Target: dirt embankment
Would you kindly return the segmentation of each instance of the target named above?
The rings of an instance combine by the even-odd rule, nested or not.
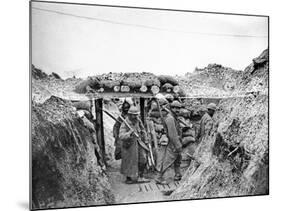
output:
[[[42,104],[32,102],[32,196],[32,205],[33,209],[42,208],[67,207],[72,206],[82,206],[114,203],[114,199],[107,177],[99,166],[95,152],[95,148],[93,143],[94,135],[84,126],[82,121],[77,115],[70,103],[57,97],[52,96]]]
[[[229,98],[221,100],[218,106],[218,109],[214,117],[215,125],[210,135],[206,137],[202,140],[197,149],[195,156],[199,162],[193,161],[183,178],[181,187],[176,190],[171,196],[172,199],[181,199],[204,198],[234,196],[264,194],[269,194],[268,171],[268,82],[268,57],[264,51],[260,56],[255,59],[260,62],[257,66],[254,61],[243,73],[243,77],[238,82],[239,86],[238,89],[243,89],[247,88],[248,92],[245,96],[241,97]],[[262,92],[256,91],[258,87],[263,87]]]
[[[190,73],[186,73],[185,77],[178,77],[179,82],[185,89],[187,95],[192,96],[206,96],[211,97],[230,96],[233,91],[237,90],[239,83],[238,83],[242,77],[243,71],[235,70],[231,68],[225,67],[219,64],[210,64],[206,67],[201,69],[196,68],[194,72]]]

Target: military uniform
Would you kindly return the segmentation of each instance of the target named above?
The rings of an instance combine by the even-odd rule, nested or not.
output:
[[[198,142],[201,142],[202,138],[207,135],[209,135],[210,132],[213,127],[213,120],[207,112],[203,115],[203,116],[200,122],[200,125],[199,130],[197,136]]]
[[[164,114],[164,122],[166,129],[167,133],[161,136],[162,140],[167,140],[162,142],[160,138],[160,146],[158,152],[157,164],[156,168],[159,173],[157,179],[156,177],[156,182],[161,183],[163,182],[163,176],[166,171],[170,166],[174,165],[175,175],[175,179],[182,176],[180,174],[181,155],[182,145],[180,139],[179,132],[180,134],[180,129],[177,122],[171,113],[168,113]]]
[[[143,178],[143,175],[144,171],[147,161],[146,156],[146,152],[140,145],[137,139],[141,139],[141,141],[146,141],[147,137],[147,135],[142,124],[139,119],[137,121],[133,122],[127,117],[125,121],[128,123],[133,130],[134,131],[139,135],[139,137],[135,136],[132,132],[132,131],[124,122],[122,123],[120,128],[119,137],[122,143],[121,151],[122,155],[121,166],[121,173],[128,178],[135,180],[138,178]],[[131,107],[128,113],[129,114],[131,110]],[[133,106],[132,109],[134,109]]]
[[[119,116],[113,127],[113,136],[115,139],[115,143],[114,141],[115,148],[114,155],[116,160],[118,160],[122,158],[121,153],[122,143],[119,137],[119,133],[121,125],[123,121],[123,119],[126,119],[126,115],[123,113],[122,112],[121,117]]]
[[[160,162],[161,156],[158,155],[161,154],[161,146],[166,146],[168,143],[168,139],[166,135],[165,130],[160,117],[160,114],[157,108],[154,108],[153,110],[149,112],[149,116],[146,121],[147,123],[149,139],[152,140],[153,145],[154,157],[156,162],[156,166],[157,168],[157,164]]]
[[[208,112],[206,112],[203,116],[201,120],[200,121],[200,127],[197,136],[198,141],[201,142],[204,136],[205,137],[206,135],[210,135],[210,133],[213,127],[214,122],[212,118]],[[210,103],[209,105],[208,103],[207,109],[213,111],[214,113],[216,109],[216,105],[214,103]]]

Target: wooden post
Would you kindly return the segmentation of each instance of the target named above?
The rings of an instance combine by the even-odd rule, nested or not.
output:
[[[145,120],[144,122],[145,118],[145,98],[141,97],[140,98],[140,114],[142,122],[145,123]]]
[[[103,113],[102,108],[103,110],[103,99],[101,98],[95,100],[95,104],[96,122],[96,135],[98,144],[102,153],[102,158],[104,163],[106,163],[105,158],[105,147],[104,136],[103,119]]]

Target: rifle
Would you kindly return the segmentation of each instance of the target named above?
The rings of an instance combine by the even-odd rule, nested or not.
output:
[[[193,156],[186,152],[185,154],[192,160],[193,160],[199,164],[201,165],[202,163],[197,159]]]
[[[132,131],[133,131],[134,135],[138,138],[137,140],[141,147],[147,151],[149,152],[149,148],[146,145],[141,139],[140,141],[140,137],[139,135],[128,123],[121,115],[120,118],[127,127]],[[109,116],[115,120],[118,121],[107,109],[103,108],[103,111]]]
[[[166,134],[168,135],[168,130],[163,116],[160,106],[159,102],[157,98],[154,99],[156,99],[157,107],[159,111],[160,117],[162,123]],[[164,156],[165,157],[166,157],[167,151],[167,147],[165,147]],[[161,169],[158,171],[162,172],[163,170],[163,161],[161,164]]]
[[[154,126],[151,126],[154,124],[152,120],[147,124],[148,129],[147,129],[149,134],[150,134],[151,139],[153,140],[154,146],[157,151],[158,147],[158,143],[155,132]]]
[[[152,143],[148,142],[149,154],[150,155],[149,160],[148,158],[149,164],[151,161],[151,165],[150,163],[149,166],[154,166],[155,168],[155,162],[152,149],[151,144]],[[141,126],[141,128],[142,126],[144,130],[144,126],[142,121],[138,118],[139,122],[140,120]]]
[[[191,128],[192,127],[192,123],[191,125],[187,125],[182,119],[177,118],[178,121],[182,123],[185,127]],[[164,107],[164,108],[167,112],[171,112],[168,108]]]

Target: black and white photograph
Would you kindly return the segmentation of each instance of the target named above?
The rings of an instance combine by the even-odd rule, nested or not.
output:
[[[269,16],[263,15],[241,14],[124,6],[31,1],[29,6],[30,18],[30,125],[30,208],[33,210],[160,202],[265,195],[269,195]]]

